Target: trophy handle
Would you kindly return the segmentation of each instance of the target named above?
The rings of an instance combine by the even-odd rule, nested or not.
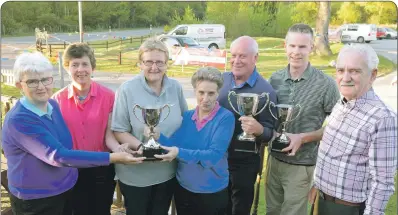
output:
[[[277,120],[278,119],[273,113],[271,109],[271,105],[273,107],[277,106],[271,101],[269,103],[269,110],[272,117]]]
[[[263,92],[259,97],[259,98],[266,97],[267,99],[263,107],[258,112],[253,115],[254,116],[255,116],[262,112],[266,107],[270,101],[269,97],[269,93]]]
[[[141,121],[141,119],[137,117],[136,113],[136,109],[137,107],[142,110],[142,106],[141,108],[137,103],[136,105],[134,105],[133,109],[133,113],[137,120],[144,124],[147,124],[145,122]]]
[[[171,109],[170,110],[170,105],[166,104],[161,108],[162,110],[167,107],[168,108],[168,112],[165,118],[158,123],[158,124],[162,122],[169,116]]]
[[[237,94],[233,91],[230,91],[228,94],[228,100],[230,105],[235,112],[239,115],[241,115],[234,107],[231,101],[230,96],[231,95],[235,96],[236,98]]]
[[[301,105],[300,104],[296,104],[294,109],[296,109],[298,106],[299,110],[297,114],[294,118],[290,120],[290,122],[295,120],[300,114],[301,112]]]

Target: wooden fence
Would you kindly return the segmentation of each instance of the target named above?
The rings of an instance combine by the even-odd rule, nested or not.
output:
[[[1,82],[5,84],[10,86],[14,86],[15,85],[14,74],[12,69],[1,69]]]
[[[111,48],[119,46],[120,47],[124,44],[128,43],[132,44],[134,42],[141,44],[142,44],[145,39],[151,36],[152,35],[144,35],[146,36],[121,38],[112,40],[108,40],[101,42],[86,42],[88,45],[94,49],[102,48],[107,50],[105,51],[107,51]],[[40,43],[36,45],[36,49],[39,51],[43,53],[44,51],[49,53],[50,58],[51,57],[56,53],[60,51],[65,49],[68,45],[68,43],[64,41],[63,43],[58,43],[44,44]]]

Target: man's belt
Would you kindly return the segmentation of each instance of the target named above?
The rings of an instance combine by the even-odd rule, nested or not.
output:
[[[319,196],[323,199],[327,201],[329,201],[334,202],[334,203],[343,205],[350,206],[358,207],[364,204],[364,202],[360,203],[354,203],[339,199],[335,197],[329,195],[325,193],[320,190],[319,191]]]

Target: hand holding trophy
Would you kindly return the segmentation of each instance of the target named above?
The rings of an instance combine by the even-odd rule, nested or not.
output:
[[[243,93],[237,94],[233,91],[230,91],[228,95],[228,100],[233,110],[238,114],[242,116],[255,116],[262,112],[265,108],[269,102],[269,94],[264,92],[260,95],[253,93]],[[256,137],[252,134],[248,134],[244,132],[238,136],[238,140],[243,141],[250,141],[254,142]],[[263,97],[267,98],[263,106],[257,113],[258,105],[261,97],[262,99]],[[237,97],[237,106],[238,111],[236,110],[231,101],[231,95]]]
[[[170,105],[166,104],[162,107],[158,108],[144,108],[136,104],[133,108],[133,113],[138,120],[142,123],[147,125],[148,126],[150,131],[149,134],[149,140],[145,143],[142,146],[142,148],[143,156],[146,157],[145,161],[147,161],[160,160],[154,156],[155,154],[159,155],[163,154],[163,150],[160,145],[155,139],[156,134],[154,130],[157,125],[162,122],[169,116],[170,112]],[[161,116],[163,112],[163,109],[167,107],[168,108],[168,112],[166,116],[161,121]],[[143,121],[136,115],[136,108],[137,108],[141,109],[141,113]]]
[[[272,102],[270,102],[269,110],[271,114],[275,119],[279,121],[280,125],[277,132],[282,131],[282,133],[273,140],[270,146],[272,151],[274,152],[285,153],[281,150],[289,146],[290,142],[289,138],[286,134],[286,124],[296,119],[299,115],[301,111],[301,106],[298,104],[294,106],[293,105],[285,104],[278,104],[276,105]],[[271,109],[271,106],[277,109],[278,117],[276,117],[273,113]],[[299,110],[297,114],[294,118],[292,118],[293,112],[295,108],[299,108]]]

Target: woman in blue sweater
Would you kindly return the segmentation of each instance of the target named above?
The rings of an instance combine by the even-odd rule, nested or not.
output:
[[[228,189],[229,175],[227,157],[227,150],[233,134],[235,122],[234,115],[229,111],[220,106],[217,101],[218,93],[223,84],[222,75],[215,67],[202,67],[193,76],[191,82],[194,89],[197,101],[197,105],[196,109],[187,111],[183,114],[183,120],[179,129],[169,138],[160,134],[158,140],[169,153],[155,156],[166,161],[170,161],[177,157],[178,163],[177,172],[176,176],[179,184],[176,189],[175,196],[177,215],[223,215],[226,210],[228,202]]]
[[[78,175],[76,167],[84,167],[105,166],[111,163],[120,163],[129,164],[142,162],[143,158],[137,158],[126,152],[111,153],[107,152],[92,152],[72,150],[72,140],[71,135],[61,114],[60,109],[56,101],[51,99],[53,84],[53,67],[47,58],[40,53],[25,53],[17,57],[14,66],[14,74],[16,85],[24,95],[6,115],[2,132],[3,139],[2,144],[8,167],[8,182],[10,193],[11,206],[14,215],[72,215],[71,209],[68,204],[71,191],[76,182]]]

